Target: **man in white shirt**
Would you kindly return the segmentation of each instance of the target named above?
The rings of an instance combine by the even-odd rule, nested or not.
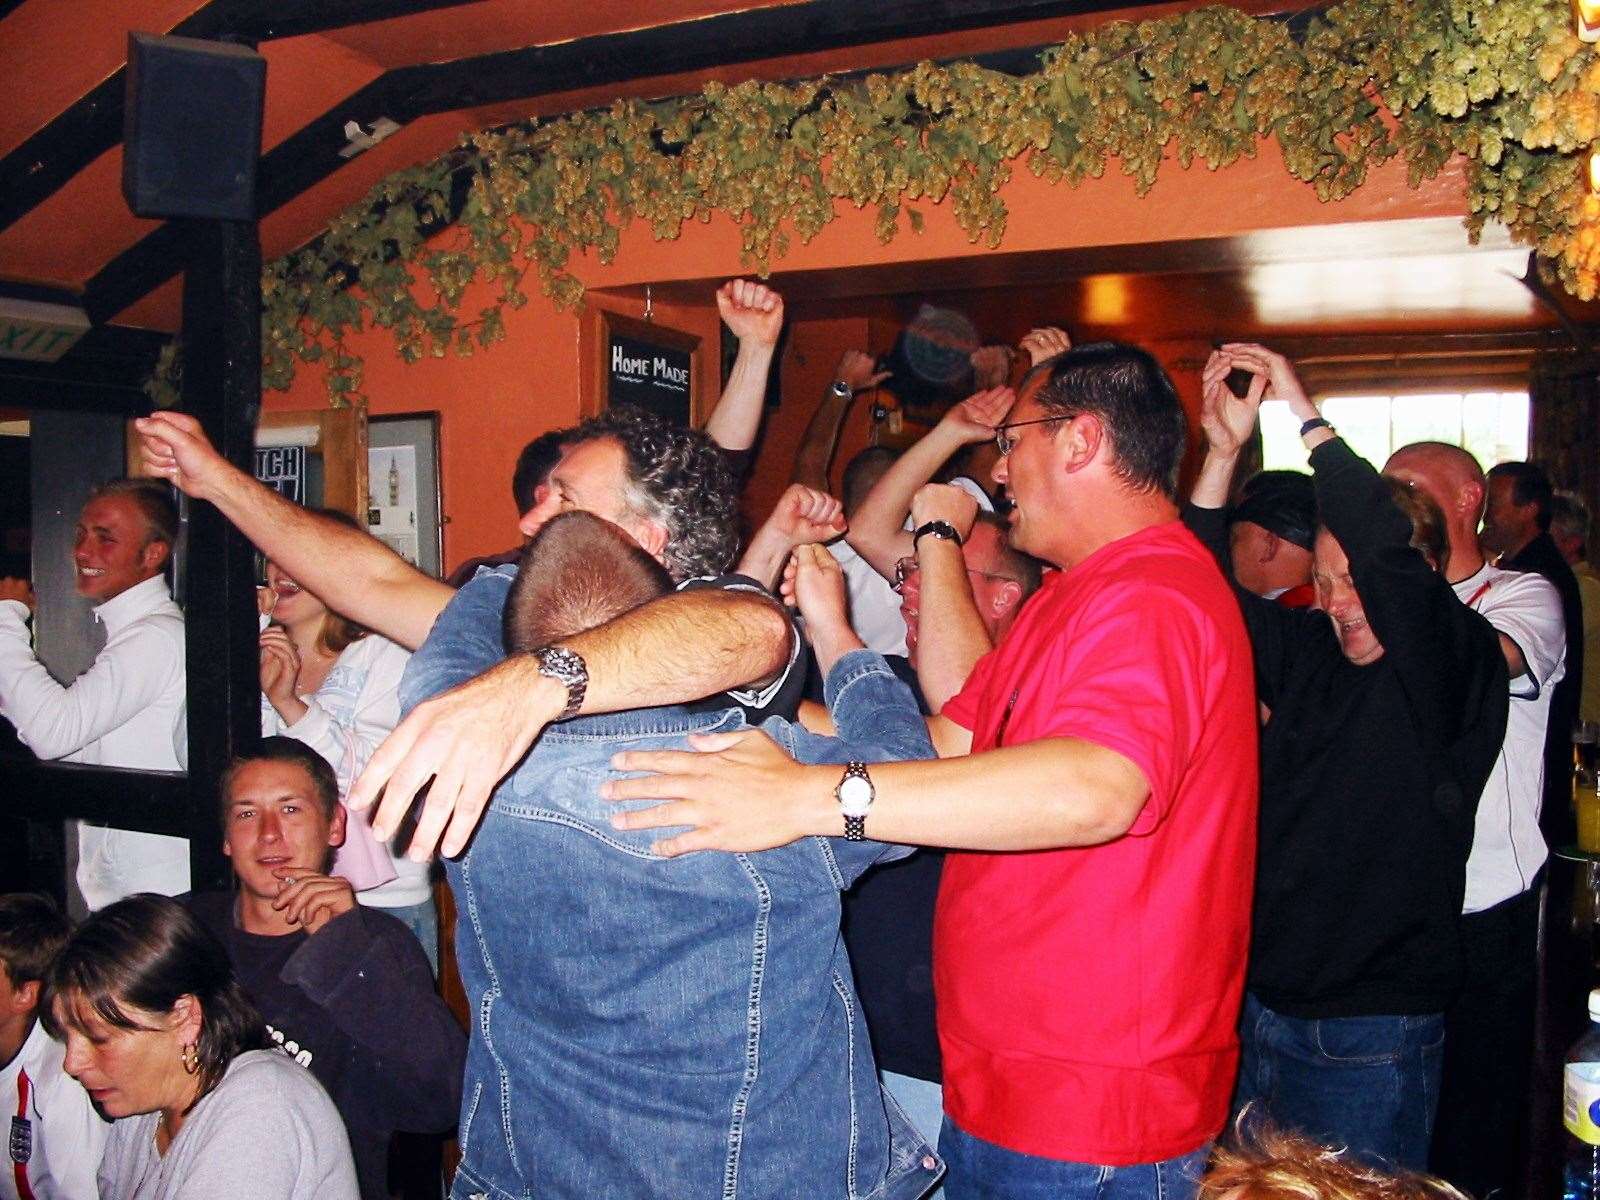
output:
[[[21,740],[41,759],[151,770],[181,770],[173,738],[185,711],[185,639],[183,619],[162,575],[177,533],[177,512],[166,486],[154,481],[122,479],[97,487],[80,515],[74,542],[75,589],[94,604],[95,617],[106,629],[107,642],[90,669],[66,687],[55,681],[34,654],[26,624],[33,606],[32,588],[24,580],[0,579],[0,713],[13,723]],[[178,895],[190,889],[187,839],[84,824],[79,827],[78,887],[92,911],[143,890]]]
[[[1461,601],[1483,615],[1497,631],[1509,667],[1511,699],[1504,742],[1477,809],[1473,843],[1467,865],[1462,931],[1467,973],[1460,1000],[1446,1015],[1445,1059],[1431,1167],[1472,1195],[1511,1194],[1517,1169],[1519,1138],[1532,1059],[1540,885],[1548,852],[1540,827],[1545,765],[1544,748],[1554,686],[1564,673],[1566,634],[1560,598],[1553,586],[1539,575],[1502,570],[1487,563],[1479,547],[1478,530],[1487,491],[1482,467],[1464,449],[1427,441],[1402,448],[1391,457],[1384,471],[1433,497],[1445,516],[1450,547],[1445,573]]]
[[[97,1114],[83,1088],[63,1070],[64,1045],[50,1037],[36,1017],[42,979],[69,938],[70,924],[54,905],[40,895],[0,895],[0,1118],[5,1125],[9,1154],[0,1173],[0,1200],[97,1200],[97,1172],[110,1125]]]

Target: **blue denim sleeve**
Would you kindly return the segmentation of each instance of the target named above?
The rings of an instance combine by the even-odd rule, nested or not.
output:
[[[476,676],[506,658],[502,633],[502,614],[515,574],[515,566],[483,570],[458,591],[437,619],[424,643],[410,658],[398,688],[402,717],[422,702]]]
[[[925,719],[910,688],[894,675],[880,654],[862,649],[843,656],[834,666],[826,679],[825,696],[837,729],[837,737],[822,737],[795,725],[789,735],[796,760],[806,763],[889,762],[936,757]],[[844,888],[874,863],[906,857],[912,848],[871,841],[853,842],[839,837],[824,839]]]

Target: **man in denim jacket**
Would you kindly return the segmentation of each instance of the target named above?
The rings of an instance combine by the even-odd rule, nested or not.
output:
[[[617,832],[600,791],[617,751],[685,748],[689,736],[745,729],[739,708],[704,712],[671,706],[571,720],[548,728],[523,763],[498,787],[470,848],[447,868],[460,913],[456,953],[473,1012],[460,1132],[463,1159],[452,1195],[469,1197],[921,1197],[943,1167],[880,1087],[839,929],[839,895],[872,863],[907,853],[878,843],[816,837],[760,854],[700,854],[667,861],[651,852],[654,835]],[[827,697],[840,737],[824,738],[777,718],[760,726],[803,762],[834,763],[930,757],[933,752],[914,700],[879,656],[861,649],[844,616],[842,579],[828,558],[805,546],[795,585],[827,675]],[[502,618],[518,569],[504,567],[475,577],[450,603],[408,668],[400,693],[405,710],[502,660]],[[589,568],[589,583],[620,580],[639,549],[601,520],[576,512],[551,521],[523,558],[526,571],[554,557],[568,583],[574,561]]]

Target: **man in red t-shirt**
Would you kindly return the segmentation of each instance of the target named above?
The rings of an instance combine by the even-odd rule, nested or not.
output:
[[[693,826],[657,844],[663,854],[702,849],[755,850],[809,835],[858,836],[950,848],[935,923],[935,979],[944,1070],[949,1199],[1055,1194],[1096,1182],[1101,1196],[1192,1196],[1211,1141],[1224,1126],[1237,1059],[1236,1023],[1243,982],[1254,864],[1258,757],[1251,653],[1236,603],[1209,553],[1177,522],[1173,495],[1187,428],[1172,385],[1153,358],[1135,347],[1104,343],[1070,349],[1030,382],[997,434],[1003,456],[994,473],[1013,495],[1012,543],[1059,568],[930,726],[940,761],[837,768],[797,766],[757,731],[713,736],[697,742],[703,753],[621,755],[618,767],[661,774],[607,784],[607,796],[672,801],[616,817],[622,828]],[[922,505],[915,542],[922,569],[956,576],[963,532]]]

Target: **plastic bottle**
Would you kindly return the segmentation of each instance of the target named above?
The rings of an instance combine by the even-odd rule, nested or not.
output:
[[[1575,1042],[1566,1055],[1564,1071],[1564,1122],[1566,1129],[1566,1158],[1563,1193],[1566,1200],[1600,1200],[1600,988],[1589,994],[1588,1009],[1591,1024],[1586,1033]]]

